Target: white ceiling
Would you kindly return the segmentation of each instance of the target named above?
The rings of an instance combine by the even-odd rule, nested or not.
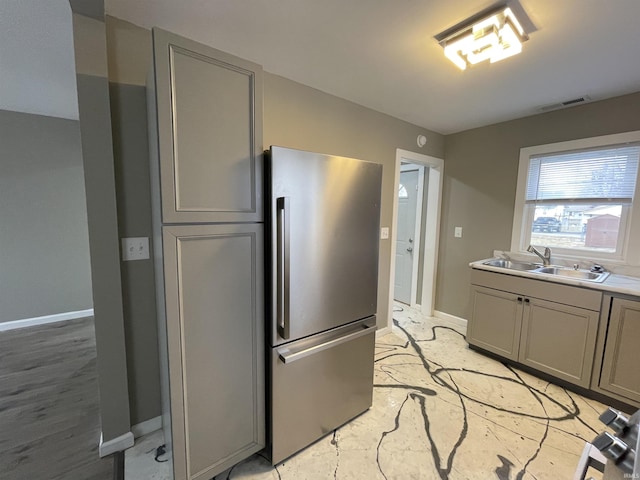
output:
[[[539,107],[587,95],[594,101],[640,90],[640,0],[519,0],[536,28],[520,55],[495,64],[481,64],[462,72],[445,59],[433,36],[496,3],[490,0],[270,0],[106,0],[106,13],[148,28],[155,25],[264,65],[265,70],[444,134],[538,113]],[[0,0],[0,108],[72,118],[77,116],[69,6],[67,0]]]
[[[460,72],[445,56],[433,36],[496,3],[490,0],[201,0],[106,0],[106,13],[148,28],[158,26],[263,65],[265,70],[444,134],[538,113],[539,107],[586,95],[598,100],[640,90],[640,0],[521,0],[520,4],[537,29],[523,46],[523,53],[495,64],[482,64]]]

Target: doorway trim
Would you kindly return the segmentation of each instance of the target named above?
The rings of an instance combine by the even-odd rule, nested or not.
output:
[[[393,312],[396,246],[396,233],[398,213],[398,202],[397,189],[399,184],[401,165],[402,161],[424,166],[429,168],[428,187],[426,198],[426,210],[424,249],[423,276],[422,294],[420,308],[421,312],[433,317],[437,264],[443,181],[444,160],[439,158],[401,149],[396,149],[396,155],[394,175],[393,210],[391,234],[391,257],[389,287],[389,294],[388,328],[392,327]],[[415,299],[415,293],[412,293],[412,300]],[[434,232],[434,235],[429,235],[428,232]]]

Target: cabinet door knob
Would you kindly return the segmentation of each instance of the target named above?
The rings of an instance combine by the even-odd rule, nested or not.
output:
[[[517,297],[517,302],[521,303],[523,300],[523,298],[521,297]]]
[[[530,303],[530,299],[529,298],[525,298],[524,301],[526,303]]]

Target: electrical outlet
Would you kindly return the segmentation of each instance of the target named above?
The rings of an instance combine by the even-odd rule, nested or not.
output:
[[[457,238],[462,238],[462,227],[455,227],[454,230],[454,237]]]
[[[122,248],[122,260],[127,261],[147,259],[149,258],[149,237],[130,237],[130,238],[121,238]]]
[[[389,227],[381,227],[381,231],[380,236],[381,239],[388,239],[389,237]]]

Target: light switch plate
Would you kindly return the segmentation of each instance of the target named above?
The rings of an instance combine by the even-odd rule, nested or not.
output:
[[[121,239],[122,247],[122,260],[125,261],[149,259],[149,237],[130,237]]]
[[[462,227],[455,227],[454,230],[454,237],[458,238],[462,238]]]
[[[388,239],[389,237],[389,227],[381,227],[381,231],[380,236],[381,239]]]

